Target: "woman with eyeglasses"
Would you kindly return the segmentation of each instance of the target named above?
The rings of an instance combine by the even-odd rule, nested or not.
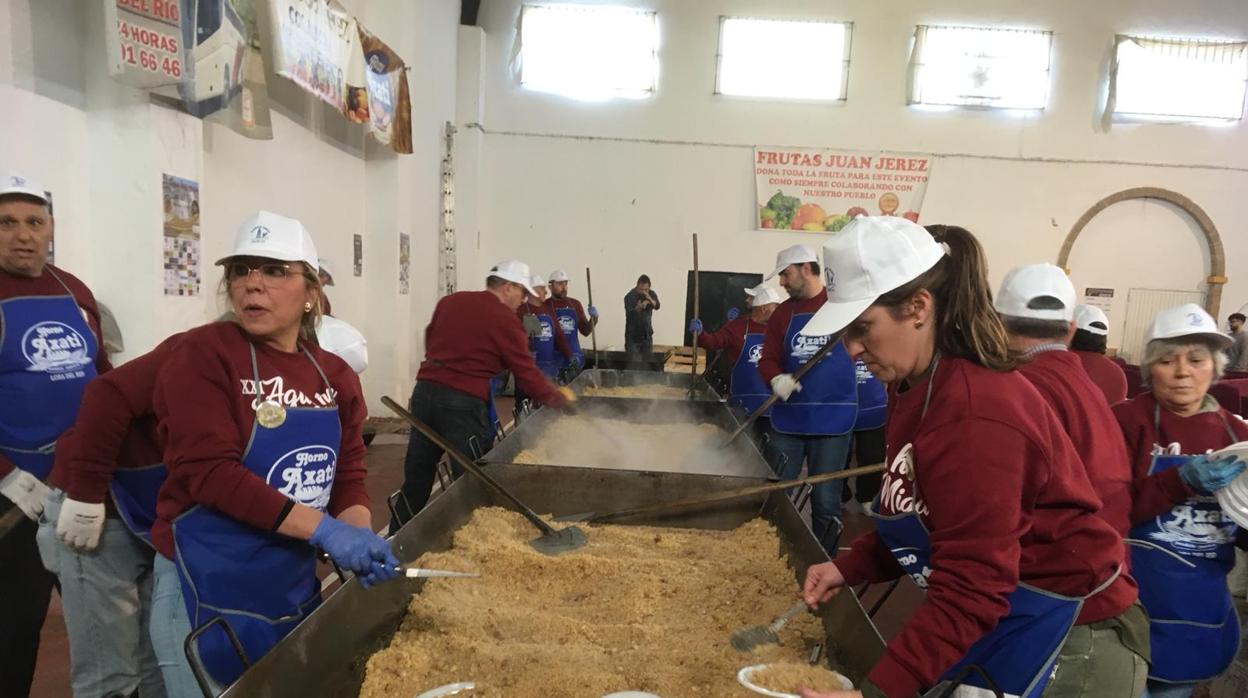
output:
[[[859,217],[823,246],[824,263],[835,279],[827,301],[801,331],[822,336],[844,331],[845,348],[881,381],[897,386],[887,422],[887,467],[872,512],[877,530],[857,539],[850,552],[808,570],[802,595],[811,606],[826,602],[845,586],[886,581],[908,574],[926,596],[856,691],[825,695],[909,697],[936,686],[962,682],[984,689],[987,675],[1006,695],[1135,698],[1143,688],[1147,653],[1147,620],[1136,602],[1136,586],[1120,567],[1126,554],[1119,534],[1095,514],[1101,505],[1079,458],[1056,415],[1029,381],[1016,371],[1004,327],[993,307],[983,250],[968,230],[936,225],[931,233],[901,217]]]
[[[191,630],[222,619],[191,644],[212,683],[228,686],[243,672],[223,626],[238,636],[250,662],[258,660],[320,603],[320,585],[315,573],[317,547],[339,565],[355,573],[365,586],[397,576],[398,563],[386,542],[370,529],[362,428],[366,410],[358,377],[346,363],[312,342],[319,314],[317,253],[310,236],[300,221],[261,211],[238,227],[232,254],[218,261],[225,271],[223,285],[237,321],[213,323],[188,332],[158,375],[153,400],[169,476],[160,490],[151,538],[157,552],[151,625],[153,642],[170,697],[201,695],[182,648]]]

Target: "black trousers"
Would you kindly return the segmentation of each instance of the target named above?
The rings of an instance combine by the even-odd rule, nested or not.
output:
[[[409,405],[412,414],[430,427],[451,445],[470,459],[483,454],[493,443],[487,403],[479,398],[435,383],[418,382],[413,389]],[[391,522],[390,529],[392,533],[422,510],[428,501],[436,475],[437,465],[443,454],[443,450],[416,430],[412,428],[405,457],[403,494],[396,506],[397,518]],[[452,469],[457,477],[460,471],[459,465],[452,463]]]
[[[883,462],[886,456],[886,442],[885,427],[877,429],[853,432],[852,453],[855,463],[855,468]],[[859,503],[866,504],[874,501],[881,485],[882,473],[867,474],[855,477],[853,487],[854,497]]]
[[[44,568],[35,540],[37,524],[22,516],[21,522],[0,539],[0,696],[7,698],[26,698],[29,694],[35,668],[41,630],[47,614],[55,577]],[[0,515],[13,508],[13,504],[0,496]]]

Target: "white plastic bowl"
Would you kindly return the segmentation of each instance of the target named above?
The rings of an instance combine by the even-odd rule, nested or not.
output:
[[[1223,512],[1241,526],[1248,528],[1248,470],[1238,476],[1230,485],[1217,491],[1215,495]],[[1248,461],[1248,442],[1238,442],[1213,453],[1212,456],[1234,456],[1242,460]]]
[[[767,664],[758,664],[744,667],[738,672],[737,677],[740,684],[750,690],[756,693],[774,698],[800,698],[799,695],[774,691],[758,686],[751,681],[754,673],[768,666]],[[853,690],[853,685],[851,681],[842,675],[838,674],[841,680],[842,686],[842,690]]]

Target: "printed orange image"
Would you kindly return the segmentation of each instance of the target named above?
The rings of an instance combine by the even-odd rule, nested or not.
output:
[[[823,221],[828,215],[824,209],[817,204],[811,203],[801,204],[792,220],[791,229],[818,232],[824,231]]]
[[[896,194],[891,192],[888,192],[880,196],[878,203],[880,210],[883,215],[894,215],[900,206],[900,201]]]

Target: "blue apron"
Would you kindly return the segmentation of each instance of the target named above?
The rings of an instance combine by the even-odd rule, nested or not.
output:
[[[539,334],[530,338],[531,352],[539,369],[548,377],[555,378],[564,364],[564,358],[556,352],[554,322],[551,316],[543,310],[532,310],[533,315],[538,321],[541,328]]]
[[[802,391],[792,393],[788,401],[778,401],[772,409],[772,425],[778,432],[801,435],[843,435],[853,430],[857,411],[857,389],[852,360],[842,344],[835,348],[801,379]],[[808,337],[798,334],[814,313],[800,313],[792,316],[784,336],[784,371],[789,374],[794,372],[832,339],[831,335]]]
[[[568,342],[573,356],[580,365],[584,365],[584,355],[579,343],[578,320],[578,315],[574,307],[561,306],[555,309],[556,317],[560,328]],[[563,362],[561,367],[569,364]]]
[[[167,470],[163,462],[138,468],[119,468],[115,470],[110,486],[110,493],[120,517],[128,528],[147,544],[151,545],[151,529],[156,519],[156,505],[159,491],[167,476]]]
[[[0,300],[0,452],[18,467],[43,480],[53,469],[55,441],[75,421],[86,384],[96,376],[95,362],[99,348],[96,338],[67,285],[63,296],[26,296]],[[65,286],[51,269],[45,271]]]
[[[1069,597],[1036,588],[1020,582],[1007,598],[1011,610],[997,624],[994,629],[974,643],[960,661],[941,676],[938,685],[950,681],[965,666],[972,664],[981,666],[1004,692],[1025,698],[1039,697],[1049,682],[1058,655],[1081,610],[1083,598]],[[930,534],[915,511],[885,517],[878,514],[883,487],[870,511],[882,541],[888,546],[904,572],[922,589],[926,590],[931,569]],[[974,673],[963,681],[969,685],[987,688],[983,678]],[[933,369],[920,421],[925,415],[936,375]],[[1087,596],[1092,596],[1110,585],[1120,573],[1116,571],[1111,577]],[[896,459],[912,457],[912,449],[908,444],[898,452]],[[912,477],[916,466],[913,460],[908,470]],[[914,501],[918,501],[918,490],[915,482]]]
[[[765,333],[748,333],[744,334],[744,343],[731,372],[730,383],[730,405],[739,408],[747,415],[752,414],[757,409],[772,395],[758,370],[758,364],[761,357]],[[762,417],[769,417],[772,411],[770,408]]]
[[[320,584],[316,576],[316,552],[308,542],[265,531],[221,515],[206,507],[196,505],[173,522],[176,561],[191,627],[196,628],[222,615],[240,639],[249,660],[255,663],[320,603]],[[325,511],[330,499],[341,436],[338,408],[285,407],[285,421],[271,429],[254,422],[250,442],[242,461],[247,469],[299,504]],[[217,684],[230,685],[244,670],[222,630],[214,628],[200,636],[196,649],[208,673]],[[257,386],[260,380],[255,351],[250,349]]]
[[[886,421],[887,405],[887,394],[885,386],[869,371],[863,362],[857,360],[855,366],[857,385],[858,411],[853,431],[864,431],[877,429],[883,427]]]
[[[1197,495],[1151,520],[1133,527],[1126,542],[1130,545],[1132,574],[1138,582],[1140,601],[1149,614],[1152,661],[1149,679],[1165,682],[1190,683],[1212,679],[1228,668],[1238,653],[1241,632],[1225,578],[1234,564],[1235,523],[1223,515],[1214,496]],[[1148,475],[1178,468],[1193,456],[1166,453],[1157,445]],[[1155,407],[1155,432],[1160,442],[1167,442],[1160,430],[1160,406]],[[1232,444],[1239,441],[1222,416]]]

